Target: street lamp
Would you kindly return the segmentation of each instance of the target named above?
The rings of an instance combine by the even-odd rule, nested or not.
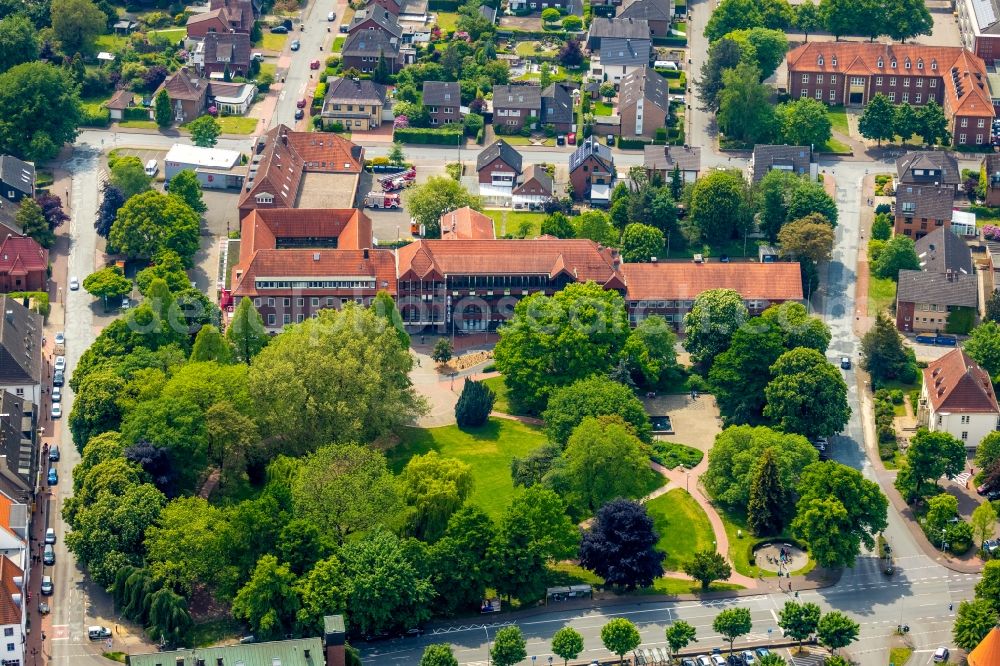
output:
[[[490,664],[491,654],[490,656],[491,646],[487,627],[484,623],[483,627],[487,640],[487,666],[491,665]]]

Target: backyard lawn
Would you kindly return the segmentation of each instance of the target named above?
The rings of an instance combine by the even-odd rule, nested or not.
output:
[[[609,116],[613,115],[613,105],[603,101],[592,101],[591,107],[593,116]]]
[[[536,212],[523,212],[503,210],[486,210],[484,214],[494,219],[495,231],[497,238],[507,234],[521,235],[522,225],[527,223],[525,237],[531,238],[539,235],[542,221],[548,216],[544,213]],[[506,223],[503,222],[506,217]]]
[[[892,280],[888,278],[879,278],[873,275],[869,275],[868,300],[868,316],[875,316],[877,313],[886,309],[895,302],[896,290],[896,283]]]
[[[450,32],[457,29],[457,21],[460,16],[456,13],[450,12],[437,12],[435,24],[444,32]]]
[[[111,34],[105,34],[97,37],[94,42],[95,48],[99,51],[105,51],[113,53],[124,48],[127,43],[127,37],[121,35]]]
[[[662,566],[668,571],[679,571],[685,562],[690,561],[698,550],[712,549],[714,535],[706,514],[688,492],[679,488],[670,491],[646,503],[647,510],[653,520],[657,533],[661,536],[656,548],[667,555]]]
[[[283,50],[288,34],[277,34],[269,32],[264,32],[260,41],[256,46],[266,50],[279,52]]]
[[[510,462],[516,456],[523,456],[546,441],[541,430],[516,421],[493,418],[482,428],[462,430],[456,425],[428,429],[414,428],[403,428],[400,443],[386,452],[390,466],[398,474],[412,456],[437,450],[442,456],[460,459],[472,467],[475,484],[471,500],[493,518],[497,520],[519,490],[514,488],[510,473]]]
[[[538,55],[553,56],[557,53],[551,50],[540,48],[540,43],[536,41],[523,41],[516,44],[515,51],[520,57],[533,57]]]
[[[153,30],[148,33],[150,37],[155,36],[163,37],[171,41],[171,43],[175,43],[183,39],[186,35],[186,28],[167,28],[169,29]]]
[[[847,116],[845,108],[841,106],[835,106],[833,107],[828,107],[828,116],[831,122],[833,131],[838,132],[845,135],[849,135]]]
[[[265,73],[269,73],[272,78],[276,77],[277,67],[276,63],[261,63],[260,68],[260,75],[264,75]]]
[[[541,144],[534,143],[529,137],[524,137],[519,135],[507,136],[498,136],[498,138],[502,138],[507,144],[514,146],[541,145],[548,146],[555,146],[555,138],[547,138],[542,141]]]

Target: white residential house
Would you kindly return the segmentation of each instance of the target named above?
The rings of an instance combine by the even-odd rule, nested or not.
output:
[[[930,430],[947,432],[963,442],[967,449],[974,450],[982,439],[1000,426],[1000,410],[989,374],[975,363],[962,349],[955,349],[929,364],[923,371],[923,382],[918,419],[919,423]]]

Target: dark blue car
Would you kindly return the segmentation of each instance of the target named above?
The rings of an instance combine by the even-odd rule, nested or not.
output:
[[[48,471],[48,485],[56,485],[58,482],[58,476],[57,471],[54,467],[50,467]]]

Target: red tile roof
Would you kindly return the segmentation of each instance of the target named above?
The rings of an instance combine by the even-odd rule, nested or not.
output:
[[[979,645],[968,654],[967,661],[970,666],[997,666],[1000,662],[1000,628],[994,627],[979,644]]]
[[[801,44],[787,54],[788,74],[807,72],[839,74],[917,76],[941,76],[945,93],[944,105],[947,114],[957,115],[993,117],[994,113],[986,77],[986,69],[983,60],[974,54],[960,47],[930,46],[915,44],[885,44],[869,42],[814,42]],[[884,66],[877,67],[880,57]],[[908,60],[911,68],[905,68]],[[890,67],[895,60],[896,68]]]
[[[491,218],[468,207],[464,207],[441,215],[440,220],[441,235],[442,239],[455,240],[490,240],[495,239],[494,223]]]
[[[292,131],[282,123],[258,138],[256,149],[257,154],[253,156],[246,185],[238,205],[241,210],[257,208],[292,208],[295,204],[303,174],[307,172],[360,174],[364,160],[364,149],[348,140],[333,134]],[[270,194],[273,198],[273,204],[262,204],[255,202],[258,194]],[[354,202],[343,202],[348,205]]]
[[[929,363],[923,371],[924,387],[935,412],[941,411],[969,413],[1000,413],[1000,411],[989,374],[975,363],[962,349],[956,349]]]
[[[245,216],[241,222],[241,259],[260,249],[275,249],[277,238],[338,238],[337,249],[361,249],[372,246],[371,220],[359,209],[257,209]]]
[[[16,583],[20,581],[23,585],[23,571],[6,556],[0,555],[0,597],[0,625],[20,624],[22,616],[22,610],[21,605],[25,602],[22,597],[19,604],[14,602],[14,595],[22,595],[21,587]]]
[[[255,251],[247,262],[234,267],[234,296],[257,296],[255,278],[268,278],[302,280],[333,280],[374,278],[372,289],[376,291],[386,291],[391,295],[397,294],[394,256],[391,250],[291,249],[265,249]],[[309,291],[298,291],[298,296],[309,296]],[[316,295],[328,293],[318,290]]]
[[[35,240],[29,237],[23,237],[8,235],[0,244],[0,273],[23,276],[35,271],[46,271],[48,266],[48,251],[40,246]]]
[[[643,300],[669,300],[673,299],[692,300],[704,291],[724,288],[736,290],[744,299],[779,301],[803,299],[800,267],[798,263],[655,263],[622,264],[621,270],[627,286],[626,299],[630,301]]]
[[[592,241],[583,239],[557,239],[548,236],[535,239],[461,240],[419,240],[397,250],[398,279],[419,279],[433,275],[442,276],[450,274],[467,275],[545,275],[553,279],[561,273],[569,274],[577,282],[593,281],[609,289],[622,289],[624,285],[618,272],[620,258],[616,250],[603,247]]]

